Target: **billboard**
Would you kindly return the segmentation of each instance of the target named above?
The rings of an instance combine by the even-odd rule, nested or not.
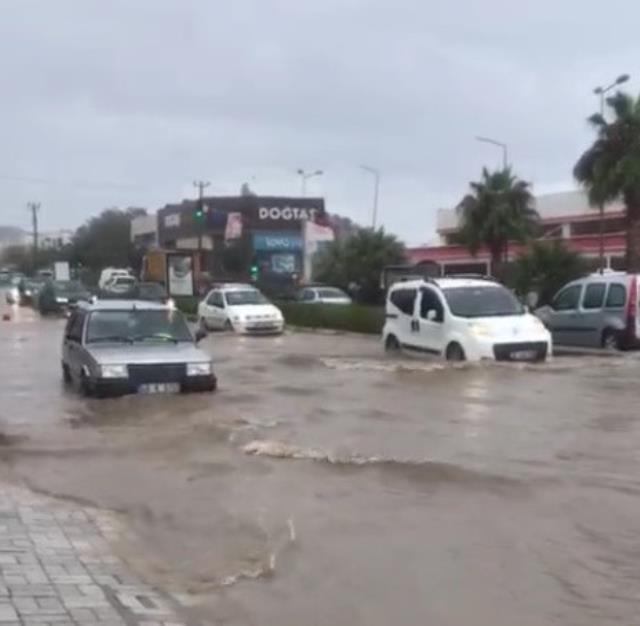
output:
[[[170,296],[193,296],[195,293],[195,282],[193,256],[189,254],[167,254],[166,258],[167,266],[167,288]]]

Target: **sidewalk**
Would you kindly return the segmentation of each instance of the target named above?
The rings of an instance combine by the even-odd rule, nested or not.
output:
[[[108,540],[116,540],[123,529],[111,513],[55,500],[12,485],[2,485],[0,491],[0,625],[49,626],[91,625],[98,626],[185,626],[176,616],[172,602],[149,586],[142,583],[120,558],[114,556]]]

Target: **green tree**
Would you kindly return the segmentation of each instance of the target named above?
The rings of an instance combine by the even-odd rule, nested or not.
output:
[[[319,255],[315,263],[314,278],[320,282],[347,289],[356,286],[355,297],[363,303],[373,304],[382,302],[383,295],[380,285],[380,279],[383,268],[388,265],[403,263],[405,259],[405,247],[394,235],[385,233],[383,228],[377,230],[365,229],[356,232],[344,239],[331,242]]]
[[[71,246],[70,259],[74,265],[81,266],[92,273],[95,279],[100,270],[106,267],[130,267],[137,271],[140,269],[143,252],[137,249],[131,241],[130,230],[131,219],[141,214],[141,209],[135,209],[124,211],[114,208],[103,210],[99,216],[92,218],[75,232]]]
[[[627,271],[634,272],[640,271],[640,96],[637,100],[625,93],[619,92],[607,99],[607,104],[613,114],[613,118],[610,122],[601,114],[593,114],[588,120],[596,132],[596,140],[583,154],[574,167],[574,176],[587,190],[590,202],[595,207],[617,199],[623,199],[626,211],[626,243]]]
[[[559,289],[565,284],[583,275],[587,270],[586,262],[579,254],[570,250],[561,241],[549,242],[538,241],[532,243],[528,250],[515,261],[513,269],[513,285],[517,293],[523,296],[531,292],[537,292],[539,305],[548,304]]]
[[[471,193],[464,197],[457,208],[461,223],[458,239],[475,255],[482,246],[486,246],[491,256],[491,272],[500,277],[502,264],[506,259],[509,241],[523,242],[534,235],[539,217],[534,208],[534,202],[529,183],[518,179],[509,168],[492,172],[483,167],[481,181],[470,182]]]

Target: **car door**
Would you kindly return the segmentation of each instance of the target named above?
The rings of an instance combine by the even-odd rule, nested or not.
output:
[[[423,351],[434,354],[440,354],[444,351],[445,345],[445,314],[443,304],[437,291],[429,287],[425,287],[421,289],[419,299],[417,303],[417,318],[414,318],[413,331],[416,336],[418,347]]]
[[[580,316],[579,305],[583,288],[583,283],[569,285],[561,290],[554,298],[551,304],[551,312],[548,318],[547,322],[552,333],[554,342],[566,345],[580,345],[578,338],[580,333],[579,318]]]
[[[402,346],[410,348],[415,348],[419,347],[415,329],[415,318],[417,294],[417,290],[410,288],[398,288],[393,290],[389,298],[393,311],[387,313],[387,317],[393,317],[394,322],[393,326],[398,340]]]
[[[81,376],[82,369],[85,364],[85,351],[83,347],[83,335],[86,313],[80,310],[72,311],[65,332],[65,355],[64,359],[71,377],[75,381],[79,381]]]
[[[603,308],[607,284],[603,281],[587,284],[585,287],[581,300],[580,313],[576,321],[575,327],[577,328],[575,340],[580,346],[595,347],[599,347],[601,343]]]
[[[210,293],[205,302],[205,318],[208,326],[212,328],[222,328],[224,324],[223,314],[224,312],[224,302],[222,297],[222,293],[218,290],[215,290]]]

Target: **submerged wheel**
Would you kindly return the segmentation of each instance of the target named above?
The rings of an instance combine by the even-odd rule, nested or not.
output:
[[[452,343],[447,347],[446,354],[446,360],[454,362],[461,362],[466,360],[466,356],[462,347],[457,343]]]
[[[72,378],[68,367],[66,364],[62,364],[62,376],[64,384],[67,385],[71,384],[72,380]]]
[[[233,325],[231,321],[232,320],[227,319],[224,325],[224,330],[227,331],[233,331],[234,329]]]
[[[603,332],[602,341],[602,346],[605,350],[612,351],[618,351],[622,349],[619,333],[612,329],[608,329]]]
[[[400,344],[397,338],[392,333],[386,338],[385,345],[385,351],[389,353],[397,353],[400,349]]]

